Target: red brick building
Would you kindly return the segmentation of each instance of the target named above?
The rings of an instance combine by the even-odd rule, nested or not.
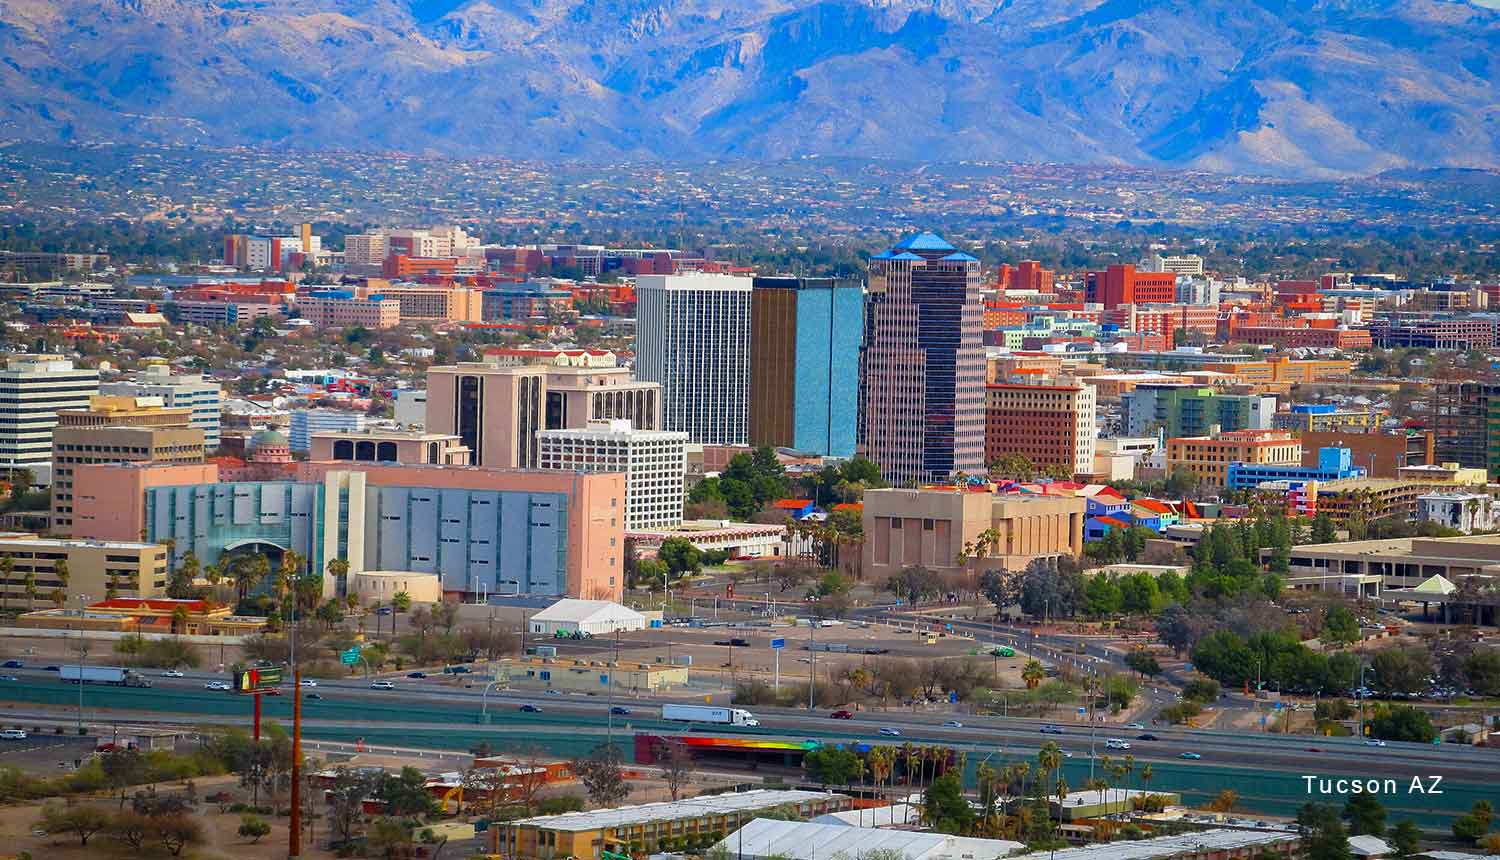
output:
[[[1149,303],[1168,304],[1176,301],[1176,274],[1171,272],[1157,273],[1138,272],[1133,264],[1110,265],[1105,272],[1089,272],[1086,276],[1086,301],[1101,304],[1108,309],[1124,304],[1145,304]]]

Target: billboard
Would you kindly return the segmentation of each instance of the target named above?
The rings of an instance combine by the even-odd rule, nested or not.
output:
[[[283,679],[283,669],[279,667],[254,667],[235,673],[235,690],[240,693],[247,693],[258,692],[265,689],[279,687]]]

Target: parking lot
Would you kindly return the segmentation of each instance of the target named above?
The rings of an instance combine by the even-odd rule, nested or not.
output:
[[[17,740],[0,740],[0,766],[13,767],[40,775],[49,775],[63,772],[91,755],[95,749],[96,741],[92,736],[80,738],[69,729],[67,735],[54,735],[50,727],[41,733],[33,732],[33,726],[22,726],[28,733],[28,738]],[[10,724],[6,724],[4,728],[15,728]],[[59,768],[59,762],[66,766]]]

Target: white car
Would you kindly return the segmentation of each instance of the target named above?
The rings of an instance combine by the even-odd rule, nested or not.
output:
[[[897,729],[892,727],[883,727],[878,730],[879,734],[886,736],[901,736],[901,732]]]
[[[26,739],[28,736],[24,730],[16,729],[7,729],[0,732],[0,739],[9,740],[19,740]]]
[[[312,679],[303,679],[300,683],[301,686],[305,688],[312,688],[318,686],[317,681]]]
[[[943,723],[943,727],[948,728],[963,728],[963,723],[957,720],[948,720]]]
[[[1131,744],[1123,739],[1111,738],[1106,741],[1106,748],[1113,749],[1127,750],[1131,749]]]
[[[183,671],[175,669],[169,669],[161,673],[161,677],[176,678],[181,678],[185,677],[185,673]]]
[[[370,683],[369,688],[375,690],[394,690],[394,684],[389,681],[374,681]]]
[[[1366,740],[1365,745],[1373,747],[1386,747],[1386,741],[1379,739],[1371,739]]]
[[[1137,722],[1133,722],[1131,723],[1127,723],[1124,727],[1128,729],[1139,730],[1143,730],[1146,728],[1144,724]]]
[[[204,688],[209,690],[226,691],[232,690],[232,686],[229,682],[223,681],[209,681],[204,684]]]

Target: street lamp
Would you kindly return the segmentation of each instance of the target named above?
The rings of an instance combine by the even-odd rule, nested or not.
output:
[[[84,709],[84,693],[86,660],[88,653],[83,634],[83,626],[84,608],[90,599],[89,595],[80,593],[74,596],[79,602],[79,652],[80,658],[78,680],[78,698],[77,733],[80,737],[83,733],[82,720]]]

